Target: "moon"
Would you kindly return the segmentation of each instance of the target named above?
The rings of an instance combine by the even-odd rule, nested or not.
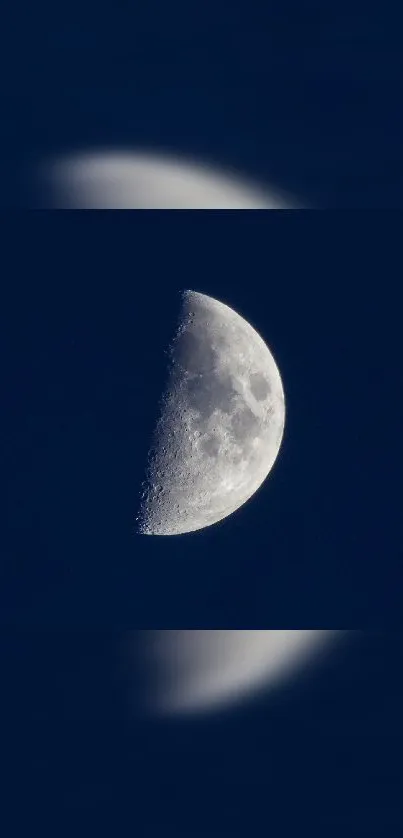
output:
[[[245,181],[235,172],[218,170],[212,166],[192,159],[163,154],[152,154],[144,152],[116,151],[110,149],[102,151],[84,151],[64,154],[40,167],[43,184],[50,186],[51,202],[56,208],[97,209],[280,209],[293,207],[290,200],[275,192]]]
[[[187,291],[183,294],[178,328],[169,351],[170,367],[167,386],[149,455],[140,508],[137,518],[139,533],[151,535],[174,535],[192,532],[214,524],[230,515],[247,501],[263,483],[277,458],[283,436],[285,417],[284,391],[278,367],[269,349],[255,329],[242,317],[227,305],[199,292]]]
[[[165,715],[187,714],[218,710],[248,697],[262,690],[272,689],[300,673],[310,663],[316,663],[319,655],[328,647],[331,640],[337,637],[338,632],[326,630],[147,630],[145,644],[152,686],[148,693],[148,708],[154,713]]]

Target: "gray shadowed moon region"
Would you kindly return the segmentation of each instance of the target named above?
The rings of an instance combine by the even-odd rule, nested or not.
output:
[[[174,535],[196,531],[222,520],[243,505],[263,483],[277,458],[283,436],[285,416],[284,392],[279,371],[270,350],[257,332],[246,320],[225,304],[199,292],[187,291],[183,294],[179,324],[169,350],[169,369],[168,380],[153,438],[137,521],[139,532],[151,535]]]

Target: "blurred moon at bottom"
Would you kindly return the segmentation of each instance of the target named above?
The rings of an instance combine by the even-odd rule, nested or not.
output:
[[[146,699],[147,711],[158,716],[176,716],[200,714],[222,710],[262,692],[270,691],[301,674],[307,666],[315,665],[339,633],[332,630],[146,630],[141,633],[142,655],[146,663]]]

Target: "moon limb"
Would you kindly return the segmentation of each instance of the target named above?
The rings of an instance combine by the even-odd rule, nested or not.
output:
[[[138,518],[138,530],[143,534],[170,535],[191,532],[216,523],[235,511],[252,496],[266,478],[276,459],[283,435],[285,416],[284,393],[279,371],[271,353],[261,337],[249,323],[227,305],[198,292],[186,291],[183,295],[183,302],[179,325],[169,351],[171,364],[168,384],[155,430]]]

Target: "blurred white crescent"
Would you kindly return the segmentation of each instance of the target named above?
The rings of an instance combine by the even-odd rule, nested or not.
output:
[[[164,715],[191,713],[217,709],[245,697],[263,688],[271,688],[294,673],[298,674],[306,663],[315,658],[338,632],[318,630],[151,630],[146,632],[146,647],[152,684],[148,699],[150,709]]]
[[[237,173],[230,171],[221,171],[208,164],[171,155],[129,151],[115,151],[110,149],[103,151],[86,151],[63,154],[42,168],[43,182],[50,185],[53,205],[57,208],[96,209],[281,209],[292,207],[291,201],[272,190],[268,190],[243,180]]]

